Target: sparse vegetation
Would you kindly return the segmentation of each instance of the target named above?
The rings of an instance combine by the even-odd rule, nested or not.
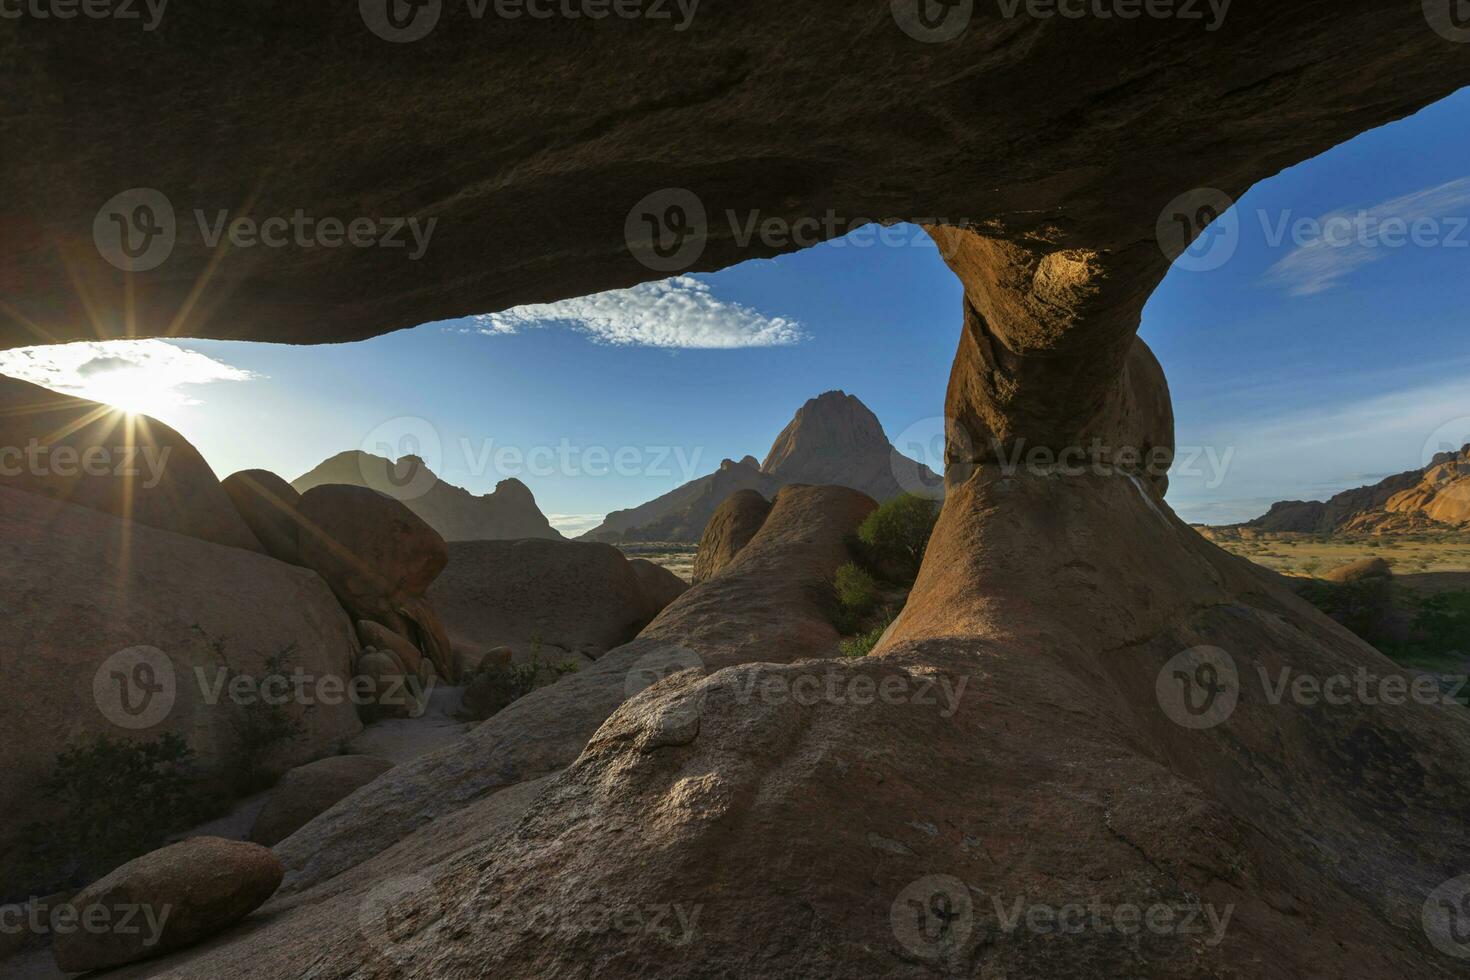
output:
[[[292,644],[279,653],[266,659],[262,676],[252,679],[227,668],[226,690],[232,690],[238,679],[243,677],[251,693],[238,701],[232,722],[237,744],[234,790],[240,795],[247,795],[268,787],[272,781],[272,758],[285,746],[302,739],[307,732],[302,720],[292,713],[278,692],[289,690],[290,662],[298,649]]]
[[[540,642],[534,640],[531,655],[526,663],[503,665],[498,663],[486,665],[467,682],[462,704],[462,713],[472,720],[486,720],[539,687],[544,675],[551,674],[554,680],[579,671],[579,666],[574,662],[542,664]]]
[[[859,658],[867,656],[874,648],[892,622],[892,616],[886,621],[881,624],[842,641],[839,648],[842,656],[850,658]]]
[[[219,802],[200,790],[193,769],[193,753],[181,735],[168,733],[149,741],[122,741],[103,735],[58,754],[49,775],[40,781],[39,792],[55,813],[47,820],[29,825],[22,834],[23,872],[38,892],[84,884],[139,856],[163,846],[169,835],[215,815]]]

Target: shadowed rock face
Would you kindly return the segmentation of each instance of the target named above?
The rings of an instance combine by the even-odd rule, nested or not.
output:
[[[760,530],[771,510],[771,503],[754,490],[744,490],[731,495],[722,503],[710,520],[701,537],[693,575],[695,583],[710,579],[727,567]]]
[[[1230,194],[1374,126],[1399,118],[1470,82],[1470,49],[1432,31],[1420,2],[1349,0],[1331,6],[1236,2],[1215,31],[1206,20],[1005,18],[994,5],[977,4],[972,22],[949,43],[918,42],[898,27],[888,4],[814,0],[795,12],[785,0],[707,0],[684,31],[667,21],[472,18],[467,4],[445,4],[434,30],[414,43],[389,43],[366,28],[359,6],[201,1],[172,5],[153,32],[93,19],[26,23],[0,40],[0,85],[19,107],[0,132],[0,178],[12,189],[0,229],[0,342],[9,346],[128,333],[299,342],[352,340],[419,323],[585,294],[661,277],[629,249],[628,224],[640,255],[650,256],[642,219],[664,215],[672,199],[643,200],[663,188],[688,188],[703,202],[708,236],[689,268],[705,271],[798,247],[788,240],[740,240],[751,218],[814,219],[817,238],[868,217],[968,225],[995,242],[1006,269],[1046,268],[1048,296],[1100,290],[1068,304],[1117,314],[1064,345],[1075,352],[1063,370],[1105,381],[1126,356],[1131,313],[1166,268],[1155,231],[1165,205],[1192,188],[1216,187]],[[423,255],[402,230],[403,247],[212,247],[206,243],[220,217],[291,218],[299,208],[310,218],[438,219]],[[169,198],[178,228],[166,262],[130,278],[101,257],[93,236],[102,205],[130,188],[154,188]],[[117,240],[116,209],[99,219]]]
[[[131,522],[87,508],[0,487],[0,560],[7,596],[0,648],[0,673],[10,694],[0,718],[0,743],[7,747],[0,773],[0,879],[7,891],[31,885],[11,874],[19,827],[50,814],[40,786],[59,752],[103,735],[113,738],[153,738],[171,731],[188,740],[204,775],[225,777],[239,766],[237,715],[221,703],[212,685],[223,683],[225,667],[258,680],[267,676],[270,658],[286,653],[289,670],[346,685],[358,649],[350,622],[324,582],[314,573],[258,554]],[[340,698],[307,708],[289,707],[304,734],[269,760],[271,765],[294,766],[330,750],[362,729],[353,705]]]

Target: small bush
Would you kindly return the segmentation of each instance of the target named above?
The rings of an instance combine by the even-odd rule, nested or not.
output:
[[[842,641],[840,645],[840,652],[842,656],[850,658],[860,658],[869,655],[888,628],[890,621]]]
[[[468,682],[462,700],[461,714],[473,720],[486,720],[535,690],[543,674],[548,672],[557,678],[579,671],[578,664],[569,661],[557,664],[542,664],[540,657],[539,643],[533,643],[532,655],[526,664],[493,664],[485,667]]]
[[[883,504],[866,518],[858,530],[858,539],[862,544],[865,556],[871,565],[896,581],[911,583],[917,575],[939,514],[938,502],[911,494],[902,494]]]
[[[834,585],[840,605],[855,615],[860,616],[871,610],[877,599],[878,587],[874,577],[855,563],[848,562],[838,568],[834,581]]]
[[[194,784],[193,752],[181,736],[170,732],[152,741],[116,741],[104,735],[58,754],[50,774],[40,781],[40,794],[56,812],[50,820],[29,825],[23,832],[24,871],[39,891],[86,884],[137,857],[162,847],[169,835],[210,817],[208,805]]]

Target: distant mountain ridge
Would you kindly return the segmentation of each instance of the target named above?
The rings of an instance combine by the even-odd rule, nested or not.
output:
[[[532,492],[517,479],[502,480],[492,494],[477,496],[462,488],[442,481],[418,456],[407,456],[395,461],[355,450],[334,455],[291,483],[301,493],[322,484],[344,484],[367,487],[397,498],[448,541],[497,540],[534,538],[563,539],[538,507]]]
[[[738,461],[725,459],[716,472],[692,481],[638,507],[609,514],[602,524],[581,538],[609,542],[638,541],[697,542],[714,511],[733,493],[751,489],[770,499],[782,487],[793,484],[838,485],[859,490],[881,502],[905,491],[936,490],[943,480],[929,468],[899,453],[887,438],[877,417],[857,398],[842,391],[829,391],[805,403],[774,441],[763,464],[750,455]]]
[[[1345,533],[1395,533],[1462,527],[1470,523],[1470,444],[1458,451],[1437,454],[1428,466],[1392,476],[1372,486],[1357,488],[1336,495],[1326,501],[1284,501],[1274,504],[1265,515],[1239,526],[1263,531],[1322,534]]]

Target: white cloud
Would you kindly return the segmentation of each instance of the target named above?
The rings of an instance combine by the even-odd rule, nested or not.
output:
[[[1462,178],[1356,211],[1340,210],[1314,219],[1318,227],[1297,239],[1298,247],[1266,271],[1265,280],[1286,289],[1292,296],[1305,296],[1324,292],[1337,286],[1358,269],[1407,246],[1465,248],[1470,239],[1466,225],[1467,210],[1470,206],[1470,178]]]
[[[694,349],[726,349],[794,345],[807,338],[799,322],[781,317],[771,317],[743,305],[718,299],[706,283],[687,275],[556,303],[531,305],[476,317],[478,332],[488,335],[513,334],[524,329],[558,325],[584,332],[597,342],[615,345]]]
[[[595,528],[602,524],[605,518],[605,514],[548,514],[547,518],[552,527],[569,538],[574,538]]]
[[[110,404],[122,409],[149,414],[198,403],[183,387],[219,382],[251,380],[259,376],[200,353],[158,339],[86,342],[15,349],[0,351],[0,373],[58,391]]]

